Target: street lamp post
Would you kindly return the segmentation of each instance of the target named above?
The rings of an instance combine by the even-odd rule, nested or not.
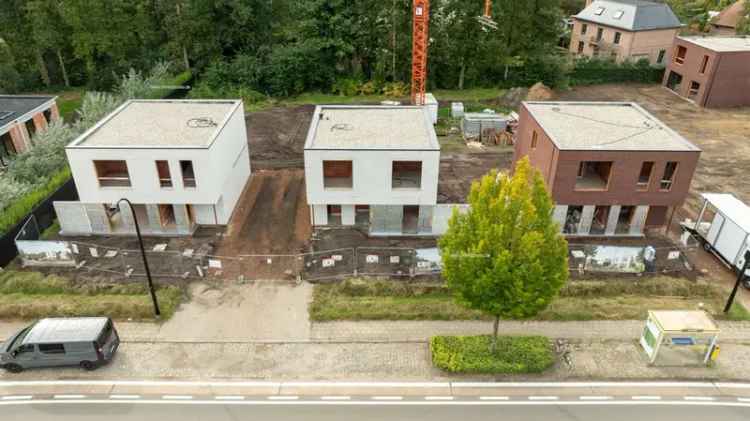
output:
[[[731,293],[723,311],[724,313],[728,313],[732,305],[740,285],[745,277],[745,273],[748,268],[750,264],[750,250],[746,250],[744,254],[744,262],[743,266],[739,272],[735,285]]]
[[[155,291],[150,271],[142,238],[136,214],[132,203],[127,198],[123,198],[117,201],[115,206],[118,207],[121,202],[126,202],[130,208],[133,219],[142,257],[147,278],[148,288],[153,304],[155,316],[159,317],[161,313]]]

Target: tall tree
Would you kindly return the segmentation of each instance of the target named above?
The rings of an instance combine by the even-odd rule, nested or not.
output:
[[[40,46],[39,49],[49,49],[53,50],[57,59],[65,86],[70,86],[70,81],[67,69],[63,55],[63,50],[69,42],[67,35],[69,32],[69,28],[65,24],[60,14],[61,0],[29,0],[26,7],[31,25],[32,34],[36,45]]]
[[[527,157],[519,161],[512,176],[494,171],[473,183],[468,199],[470,209],[464,215],[454,210],[446,233],[439,241],[443,263],[443,274],[458,303],[467,307],[479,310],[494,317],[492,348],[494,352],[500,319],[521,319],[531,317],[546,308],[568,279],[567,243],[560,233],[560,228],[552,218],[553,203],[539,171],[531,167]]]

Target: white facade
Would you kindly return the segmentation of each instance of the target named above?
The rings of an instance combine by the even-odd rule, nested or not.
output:
[[[227,224],[251,172],[243,105],[241,101],[140,101],[129,101],[66,147],[66,152],[81,202],[64,202],[56,204],[57,214],[68,214],[71,218],[60,218],[62,231],[66,234],[131,233],[133,229],[128,220],[129,209],[124,209],[118,223],[104,207],[125,197],[135,205],[142,231],[153,234],[190,234],[197,225],[222,225]],[[104,185],[96,167],[100,161],[126,161],[129,182],[127,186]],[[164,185],[157,169],[157,161],[167,161],[169,185]],[[182,161],[191,162],[193,177],[183,175]],[[139,120],[131,132],[127,127],[131,118]],[[80,220],[88,220],[90,232]]]
[[[440,149],[429,114],[423,107],[360,106],[317,106],[309,131],[304,151],[307,200],[310,205],[311,217],[314,226],[363,225],[374,235],[395,235],[406,234],[435,235],[432,229],[434,210],[436,205],[440,157]],[[419,167],[418,186],[401,186],[394,179],[394,168],[401,163]],[[350,177],[342,186],[326,186],[325,161],[341,163]]]

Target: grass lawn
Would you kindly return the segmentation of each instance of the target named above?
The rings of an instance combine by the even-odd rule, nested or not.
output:
[[[46,276],[38,272],[6,270],[0,273],[0,319],[33,319],[58,316],[107,316],[117,319],[149,320],[153,318],[152,304],[146,289],[142,284],[117,284],[89,283],[77,285],[68,279],[53,275]],[[171,285],[157,289],[157,295],[162,313],[162,320],[168,319],[173,315],[183,298],[183,292],[178,288]]]
[[[727,316],[722,313],[724,301],[728,295],[728,291],[711,284],[670,277],[656,277],[652,278],[601,281],[593,280],[571,282],[548,308],[537,316],[537,320],[558,320],[569,321],[592,320],[645,320],[648,310],[673,309],[697,309],[702,302],[704,309],[718,319],[741,320],[750,320],[750,313],[737,301]],[[350,280],[337,284],[316,285],[309,310],[311,319],[317,321],[348,320],[481,320],[487,318],[479,312],[467,309],[455,304],[448,290],[438,285],[415,285],[397,281],[371,280]]]
[[[499,336],[495,351],[491,352],[491,336],[487,335],[480,336],[440,336],[432,337],[430,341],[430,348],[433,364],[440,369],[452,373],[481,374],[513,374],[540,373],[554,365],[555,359],[550,340],[541,336]]]
[[[82,103],[83,89],[74,87],[68,88],[63,87],[58,89],[51,89],[46,91],[33,93],[35,95],[44,95],[57,96],[57,105],[61,117],[67,121],[69,121],[75,117],[75,113],[80,107]]]

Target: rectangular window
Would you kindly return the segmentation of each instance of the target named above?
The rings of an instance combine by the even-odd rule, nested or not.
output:
[[[180,163],[181,174],[182,174],[183,187],[190,188],[196,188],[196,180],[194,172],[194,169],[192,161],[186,160],[181,160]]]
[[[581,34],[584,35],[587,33],[588,24],[582,24],[581,29]]]
[[[620,32],[616,32],[614,38],[614,44],[619,44],[621,40],[621,34]]]
[[[536,149],[538,142],[538,134],[534,129],[532,136],[531,145],[531,149]]]
[[[608,222],[610,210],[610,206],[595,206],[595,208],[592,223],[590,229],[590,235],[601,235],[605,234]]]
[[[647,190],[649,186],[653,167],[655,162],[643,162],[639,175],[637,186],[639,190]]]
[[[657,64],[662,64],[664,60],[666,52],[666,50],[660,50],[657,59]]]
[[[579,230],[583,208],[582,206],[568,206],[565,222],[563,228],[563,232],[566,234],[577,234]]]
[[[421,188],[422,161],[393,161],[392,166],[392,188]]]
[[[674,179],[678,166],[677,162],[670,161],[666,164],[663,177],[662,177],[660,185],[661,190],[669,191],[672,188]]]
[[[700,83],[699,83],[695,81],[691,81],[690,87],[688,93],[688,98],[691,99],[695,99],[695,97],[697,97],[700,90]]]
[[[38,345],[40,353],[49,354],[63,354],[65,353],[65,349],[63,345],[61,344],[40,344]]]
[[[677,46],[675,53],[674,62],[678,64],[683,64],[685,60],[687,51],[687,48],[684,46]]]
[[[598,28],[597,31],[596,39],[597,41],[601,41],[603,37],[603,28]]]
[[[353,168],[352,161],[323,161],[323,168],[324,188],[353,188]]]
[[[102,187],[130,187],[131,185],[127,164],[125,160],[103,160],[99,161],[93,161],[99,184]]]
[[[593,161],[589,162],[583,161],[585,162],[580,162],[575,186],[575,190],[607,190],[612,166],[612,162]]]
[[[583,41],[579,41],[578,44],[577,52],[580,54],[583,53],[585,44]]]
[[[160,187],[165,188],[169,188],[173,187],[171,177],[168,161],[162,160],[157,160],[156,165],[159,181]]]
[[[703,74],[706,72],[709,60],[709,56],[708,55],[704,55],[701,65],[700,69],[700,73]]]

